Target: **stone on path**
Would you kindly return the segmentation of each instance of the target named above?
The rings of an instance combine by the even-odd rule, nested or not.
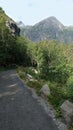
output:
[[[69,102],[71,101],[66,100],[61,106],[61,108],[62,114],[68,126],[72,124],[73,122],[73,103]]]
[[[50,89],[48,85],[47,84],[43,85],[43,87],[41,89],[41,95],[47,97],[50,95]]]

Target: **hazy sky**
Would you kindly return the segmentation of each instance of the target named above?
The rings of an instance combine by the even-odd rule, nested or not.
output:
[[[45,18],[52,16],[54,16],[59,20],[65,25],[73,25],[73,0],[0,0],[0,6],[5,10],[6,14],[7,14],[16,21],[23,21],[25,25],[32,25],[44,19]]]

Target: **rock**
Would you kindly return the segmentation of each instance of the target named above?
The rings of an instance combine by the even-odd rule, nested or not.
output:
[[[67,100],[61,105],[60,109],[61,107],[62,114],[68,126],[70,126],[73,122],[73,103],[72,103]]]
[[[30,74],[27,74],[27,77],[31,82],[33,78]]]
[[[36,74],[38,74],[38,71],[36,69],[32,69],[32,71]]]
[[[40,92],[41,90],[41,95],[47,97],[50,95],[50,89],[48,85],[46,84],[41,88]]]
[[[68,129],[67,125],[62,122],[60,122],[59,127],[58,125],[59,130],[68,130]]]
[[[30,74],[26,74],[26,78],[27,77],[29,81],[37,81],[37,80],[33,78]]]
[[[12,21],[6,21],[6,25],[9,29],[10,30],[11,30],[13,36],[15,36],[15,37],[20,35],[20,28],[16,25],[17,24]]]

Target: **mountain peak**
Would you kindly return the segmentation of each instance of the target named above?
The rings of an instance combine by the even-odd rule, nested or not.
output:
[[[56,17],[52,16],[51,16],[46,19],[52,21],[50,22],[60,23],[61,25],[61,23]]]
[[[47,17],[49,18],[47,19],[56,20],[58,19],[54,16],[50,16],[51,17]]]
[[[40,25],[48,27],[49,26],[51,26],[55,28],[62,29],[64,28],[64,26],[56,17],[52,16],[50,17],[49,17],[43,20],[36,24],[34,25],[36,26]]]
[[[29,27],[30,28],[25,27],[21,32],[21,33],[31,40],[35,42],[38,42],[42,40],[47,40],[45,39],[50,40],[51,40],[55,39],[59,41],[60,42],[64,41],[65,43],[69,43],[73,41],[73,28],[71,27],[72,28],[64,26],[56,17],[52,16],[50,17],[49,17],[41,21],[33,26]]]

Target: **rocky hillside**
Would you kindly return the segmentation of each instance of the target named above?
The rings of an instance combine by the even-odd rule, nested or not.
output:
[[[9,67],[9,68],[13,66],[16,67],[14,66],[25,64],[25,67],[28,63],[28,65],[32,63],[31,62],[28,54],[27,53],[27,47],[28,43],[29,43],[27,39],[21,36],[20,35],[20,29],[12,19],[8,17],[1,7],[0,8],[0,67]]]
[[[21,34],[25,36],[31,40],[35,42],[42,41],[40,40],[45,40],[49,39],[47,40],[52,40],[54,39],[59,41],[60,42],[70,43],[73,42],[73,27],[67,27],[65,26],[54,17],[50,17],[38,23],[33,26],[22,26],[22,27],[20,26],[18,27],[21,27]]]
[[[1,7],[0,8],[0,29],[2,29],[3,31],[4,27],[7,27],[9,29],[13,36],[19,36],[20,34],[20,29],[12,19],[7,16]],[[1,32],[1,31],[0,30],[0,32]]]

